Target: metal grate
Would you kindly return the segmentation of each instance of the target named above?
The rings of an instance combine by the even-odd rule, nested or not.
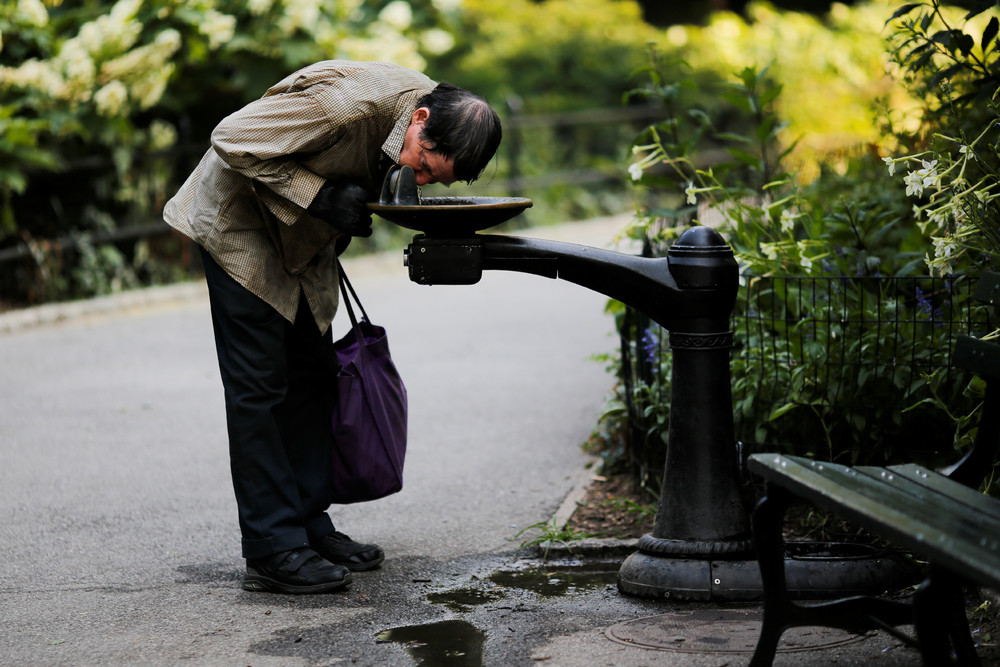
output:
[[[988,313],[971,299],[974,281],[945,278],[890,277],[836,277],[802,278],[782,277],[749,279],[736,307],[736,345],[733,353],[734,403],[738,438],[754,449],[766,448],[858,462],[891,461],[897,454],[909,460],[923,452],[924,457],[953,456],[954,422],[931,402],[936,399],[960,412],[968,376],[952,367],[951,358],[955,337],[989,328]]]
[[[970,376],[951,367],[953,340],[959,335],[993,330],[986,310],[971,298],[973,279],[898,277],[751,277],[740,290],[733,320],[735,345],[732,353],[733,395],[736,438],[744,444],[744,455],[757,451],[781,451],[855,463],[887,463],[898,459],[954,460],[955,423],[930,401],[936,396],[958,414],[974,405],[962,396]],[[621,331],[623,390],[629,421],[627,448],[634,466],[645,475],[660,474],[669,406],[670,355],[666,332],[634,310],[623,317]]]

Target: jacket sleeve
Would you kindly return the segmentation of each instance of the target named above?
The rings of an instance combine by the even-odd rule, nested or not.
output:
[[[304,210],[313,200],[326,179],[301,165],[295,157],[319,151],[335,142],[343,131],[332,123],[315,99],[307,92],[297,92],[266,96],[251,103],[224,119],[213,131],[211,140],[214,150],[230,168],[264,185],[280,197]]]

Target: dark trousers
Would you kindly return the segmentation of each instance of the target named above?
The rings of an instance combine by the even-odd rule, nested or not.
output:
[[[220,370],[225,392],[232,475],[238,509],[244,558],[258,558],[302,546],[334,529],[327,513],[332,441],[329,417],[335,396],[330,361],[334,356],[331,331],[321,335],[302,293],[294,325],[286,320],[276,310],[231,278],[206,252],[202,251],[211,307]]]

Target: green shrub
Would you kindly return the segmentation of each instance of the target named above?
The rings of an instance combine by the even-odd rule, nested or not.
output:
[[[981,267],[994,261],[996,162],[995,55],[997,18],[981,19],[984,8],[964,15],[984,27],[975,39],[953,28],[938,31],[933,24],[954,14],[933,2],[905,7],[895,15],[904,46],[895,43],[895,61],[909,73],[898,82],[910,101],[935,88],[941,94],[912,109],[906,123],[885,124],[873,150],[840,151],[842,159],[831,165],[806,135],[794,144],[788,139],[795,108],[783,101],[806,70],[784,81],[794,54],[785,52],[770,66],[747,65],[717,93],[731,105],[723,114],[691,103],[683,85],[664,75],[662,56],[654,53],[646,84],[634,94],[660,98],[668,115],[637,138],[629,173],[641,187],[642,202],[659,193],[659,207],[644,208],[629,232],[645,241],[652,254],[662,255],[681,229],[694,222],[715,226],[731,244],[742,267],[742,287],[734,322],[733,380],[737,434],[744,442],[852,463],[919,459],[929,463],[955,459],[950,443],[961,449],[975,423],[965,416],[975,408],[975,393],[950,372],[950,348],[956,334],[987,327],[985,314],[968,296]],[[661,438],[669,421],[669,356],[660,344],[641,372],[624,383],[634,406],[631,417],[640,421]],[[623,376],[633,373],[648,341],[664,337],[654,326],[625,332]],[[886,172],[885,166],[905,165],[911,170],[903,178]],[[898,157],[884,153],[914,147],[920,151]],[[813,174],[800,167],[811,162],[818,166]]]

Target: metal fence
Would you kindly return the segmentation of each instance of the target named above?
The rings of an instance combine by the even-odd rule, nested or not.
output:
[[[743,457],[755,451],[781,451],[852,463],[920,459],[930,463],[954,459],[955,417],[966,414],[976,405],[976,398],[964,396],[970,377],[952,366],[953,343],[958,334],[983,334],[994,328],[988,311],[971,300],[973,281],[965,279],[902,277],[749,277],[741,288],[733,317],[734,343],[731,363],[735,428]],[[660,474],[669,414],[670,357],[666,333],[640,313],[630,312],[625,316],[621,330],[623,391],[628,413],[628,446],[633,467],[646,476]]]

